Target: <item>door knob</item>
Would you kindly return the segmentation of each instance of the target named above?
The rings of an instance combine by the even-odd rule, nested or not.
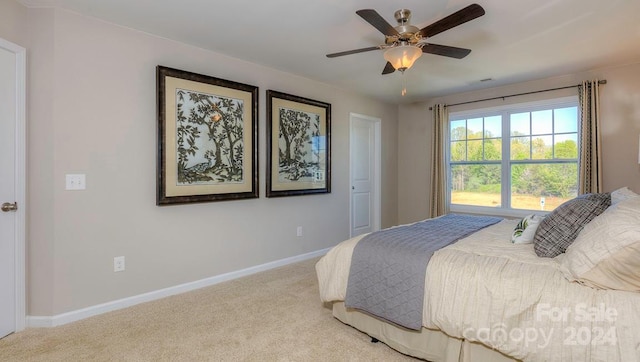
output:
[[[18,207],[16,202],[12,203],[6,202],[2,204],[1,209],[4,212],[16,211]]]

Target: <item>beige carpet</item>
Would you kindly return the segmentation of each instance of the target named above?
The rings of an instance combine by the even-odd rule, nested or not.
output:
[[[370,337],[332,318],[331,311],[320,302],[314,266],[317,258],[183,294],[105,314],[55,328],[28,329],[0,340],[0,361],[410,361],[415,360],[391,349],[382,343],[370,343]]]

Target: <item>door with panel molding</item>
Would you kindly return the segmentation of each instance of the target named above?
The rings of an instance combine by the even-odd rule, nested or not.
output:
[[[24,209],[26,186],[26,147],[26,120],[25,116],[26,106],[26,94],[25,90],[26,76],[26,49],[0,38],[0,205],[0,338],[17,331],[24,329],[25,319],[25,255],[25,214]]]
[[[351,113],[350,119],[350,213],[350,237],[378,230],[380,226],[380,119]]]

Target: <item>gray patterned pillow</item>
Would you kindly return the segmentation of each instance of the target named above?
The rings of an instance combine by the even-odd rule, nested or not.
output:
[[[561,205],[545,217],[540,224],[537,230],[533,241],[536,254],[541,257],[554,257],[565,252],[566,248],[574,241],[578,234],[587,223],[607,209],[611,203],[611,198],[610,193],[600,193],[596,194],[584,194],[566,202]]]

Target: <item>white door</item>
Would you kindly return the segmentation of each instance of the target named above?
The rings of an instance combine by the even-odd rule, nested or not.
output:
[[[350,118],[350,179],[351,183],[350,200],[350,237],[379,230],[380,226],[380,119],[351,113]]]
[[[23,149],[24,141],[24,49],[0,39],[0,202],[0,334],[0,338],[24,328],[24,273],[20,272],[20,268],[24,266],[24,262],[17,259],[24,256],[24,212],[17,209],[24,206],[24,153]]]

